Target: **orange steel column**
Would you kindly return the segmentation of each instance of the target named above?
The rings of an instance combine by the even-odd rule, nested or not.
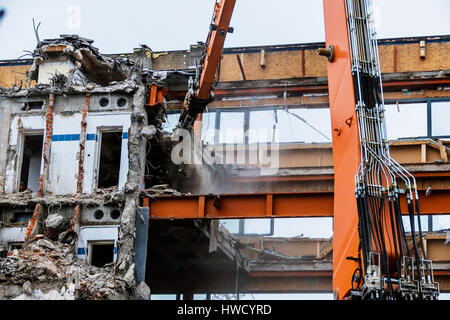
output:
[[[359,241],[358,230],[358,219],[355,193],[355,182],[354,178],[360,163],[360,146],[355,107],[355,100],[351,67],[351,63],[345,6],[345,0],[323,0],[324,12],[326,47],[334,45],[334,57],[333,62],[327,62],[329,96],[331,117],[334,172],[335,177],[334,186],[333,259],[333,288],[335,295],[338,299],[343,299],[351,288],[351,280],[353,273],[357,266],[357,262],[345,259],[348,257],[357,257]]]

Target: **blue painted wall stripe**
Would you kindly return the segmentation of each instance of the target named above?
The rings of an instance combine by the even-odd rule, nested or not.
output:
[[[52,141],[75,141],[80,140],[80,134],[61,134],[57,135],[52,135]]]
[[[87,134],[86,137],[87,140],[97,140],[97,135],[95,134]]]
[[[80,134],[60,134],[56,135],[52,135],[52,141],[73,141],[80,140]],[[95,141],[97,141],[97,134],[87,134],[86,136],[86,140]],[[128,132],[123,132],[122,135],[122,139],[128,139]]]

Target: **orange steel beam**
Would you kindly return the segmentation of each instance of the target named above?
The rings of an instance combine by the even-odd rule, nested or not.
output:
[[[383,89],[400,88],[407,88],[418,87],[429,86],[442,85],[446,85],[450,84],[450,80],[449,78],[446,78],[442,79],[429,79],[415,80],[393,81],[383,81]]]
[[[252,271],[248,273],[248,277],[330,277],[331,279],[332,274],[332,270],[311,270],[307,271]]]
[[[328,181],[334,179],[334,174],[306,174],[304,175],[275,176],[236,176],[228,178],[226,182],[233,183],[244,183],[267,182],[272,182],[295,181]],[[414,172],[413,174],[415,178],[441,178],[450,177],[450,171],[432,171],[428,172],[424,171],[425,172]]]
[[[332,62],[327,61],[327,67],[331,123],[333,131],[332,138],[334,170],[334,186],[333,265],[333,290],[338,299],[343,299],[351,289],[351,281],[354,270],[358,267],[357,262],[345,258],[350,257],[357,257],[359,241],[358,230],[358,219],[355,193],[355,185],[354,178],[361,160],[360,153],[360,145],[355,108],[355,99],[353,81],[351,70],[351,62],[345,5],[345,0],[323,0],[326,43],[325,47],[334,46],[334,58]],[[348,126],[348,118],[352,120]]]
[[[290,93],[320,93],[326,93],[328,90],[328,85],[324,84],[320,85],[302,85],[283,87],[264,87],[252,88],[214,89],[215,98],[234,96],[243,96],[266,95],[281,93],[285,92]],[[383,81],[383,89],[386,90],[422,87],[442,85],[450,85],[450,79],[446,78],[442,79],[427,79],[415,80],[393,81],[387,80]],[[169,97],[173,99],[178,98],[184,98],[187,90],[173,90],[169,92]]]
[[[328,87],[325,85],[307,85],[303,86],[278,87],[249,88],[235,89],[215,89],[214,93],[216,97],[226,96],[241,95],[251,95],[266,94],[281,93],[286,91],[287,93],[298,92],[326,92]]]
[[[302,216],[325,217],[331,216],[333,211],[333,194],[329,192],[317,192],[315,193],[279,193],[261,194],[257,193],[249,194],[222,194],[218,196],[210,195],[164,196],[159,196],[148,201],[151,219],[207,218],[247,218],[282,217],[297,217]]]
[[[175,196],[163,195],[152,198],[144,197],[142,206],[149,207],[150,219],[176,219],[199,218],[218,218],[222,219],[231,218],[305,217],[335,217],[334,204],[335,195],[330,191],[325,192],[279,193],[226,194],[217,195],[195,195]],[[450,189],[443,190],[433,190],[430,196],[426,197],[424,189],[419,191],[421,214],[450,214]],[[403,213],[407,214],[407,203],[403,200],[401,207]]]
[[[243,183],[266,182],[271,182],[294,181],[322,181],[333,180],[334,176],[331,174],[323,174],[319,175],[302,175],[280,176],[248,176],[234,177],[230,177],[227,181],[231,183]]]

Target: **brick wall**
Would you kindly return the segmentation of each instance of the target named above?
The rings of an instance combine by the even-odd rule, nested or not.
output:
[[[236,55],[239,55],[242,62],[245,75],[247,80],[256,80],[279,79],[326,76],[326,58],[317,55],[317,47],[324,44],[317,44],[273,46],[265,46],[265,67],[261,67],[261,48],[229,48],[224,50],[221,66],[220,81],[238,81],[242,79]],[[420,39],[406,40],[398,39],[381,41],[379,48],[382,73],[431,71],[442,70],[450,70],[450,38],[445,36],[440,38],[428,41],[426,45],[426,59],[420,59]],[[180,51],[157,52],[153,53],[153,68],[157,70],[178,69],[185,69],[189,67],[190,50],[178,50]],[[25,72],[29,70],[32,65],[13,65],[9,64],[0,65],[0,86],[9,87],[25,79]]]

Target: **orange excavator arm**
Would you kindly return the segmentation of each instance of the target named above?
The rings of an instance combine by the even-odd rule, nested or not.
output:
[[[216,74],[218,69],[227,33],[234,31],[229,26],[236,0],[220,0],[215,3],[214,9],[214,13],[212,21],[202,57],[198,66],[196,79],[190,79],[188,91],[185,98],[184,104],[184,108],[181,114],[178,126],[185,129],[190,129],[199,114],[203,112],[207,104],[214,99],[212,92]]]
[[[331,121],[333,132],[334,190],[333,279],[333,288],[336,298],[388,300],[433,300],[439,297],[439,284],[434,281],[432,263],[427,257],[423,242],[416,179],[391,157],[386,127],[381,71],[371,0],[324,0],[325,35],[327,48],[319,50],[319,54],[328,56],[327,68]],[[402,216],[405,212],[399,205],[402,198],[408,203],[408,213],[412,239],[419,239],[419,244],[413,240],[411,249],[406,237],[405,227]]]

